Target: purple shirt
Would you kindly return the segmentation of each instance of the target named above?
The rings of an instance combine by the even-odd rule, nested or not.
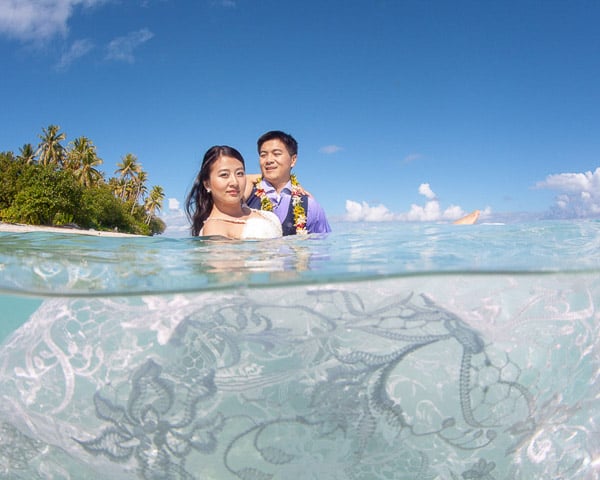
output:
[[[262,180],[261,184],[267,196],[271,201],[273,205],[273,211],[282,223],[285,219],[287,215],[291,200],[291,181],[288,182],[279,194],[271,184],[264,180]],[[332,231],[328,222],[324,210],[312,196],[308,196],[307,219],[306,229],[310,233],[324,233]]]

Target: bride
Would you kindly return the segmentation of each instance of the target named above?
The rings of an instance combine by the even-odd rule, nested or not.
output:
[[[186,211],[191,221],[191,231],[193,236],[218,236],[234,239],[259,239],[276,238],[282,236],[282,228],[278,217],[272,212],[252,209],[244,204],[244,195],[246,184],[245,164],[242,155],[234,148],[227,146],[213,146],[205,153],[200,171],[186,200]]]

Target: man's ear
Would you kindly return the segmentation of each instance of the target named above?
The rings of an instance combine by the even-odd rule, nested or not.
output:
[[[291,156],[291,167],[294,167],[296,163],[297,159],[297,154],[295,154]]]

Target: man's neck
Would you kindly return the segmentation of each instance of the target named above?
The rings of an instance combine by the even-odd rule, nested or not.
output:
[[[289,177],[287,180],[274,183],[271,182],[265,179],[263,180],[267,183],[273,187],[279,195],[283,189],[288,183],[289,183],[290,179]]]

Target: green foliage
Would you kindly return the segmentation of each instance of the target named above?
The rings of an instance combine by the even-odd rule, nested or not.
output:
[[[166,225],[164,221],[160,218],[158,217],[152,216],[149,224],[152,236],[153,235],[158,234],[162,234],[165,230],[167,226]]]
[[[93,228],[97,230],[116,230],[128,233],[129,229],[124,212],[123,202],[115,197],[108,185],[104,184],[93,188],[84,189],[82,200],[82,209],[80,216],[77,220],[78,225],[84,228]]]
[[[74,218],[73,214],[71,214],[65,213],[61,211],[56,214],[53,219],[52,224],[58,226],[64,226],[75,223],[74,222]]]
[[[124,202],[117,198],[108,184],[102,184],[92,188],[86,188],[83,192],[81,211],[75,222],[83,228],[92,228],[98,230],[111,230],[126,233],[145,235],[159,234],[165,231],[166,226],[162,220],[148,226],[145,221],[145,211],[138,206],[133,207],[132,202]],[[131,213],[132,207],[135,212]]]
[[[0,212],[11,205],[20,189],[19,178],[24,175],[27,170],[32,170],[33,167],[15,158],[12,152],[2,152],[0,155]]]
[[[41,141],[37,153],[29,143],[23,146],[18,157],[11,152],[0,152],[0,220],[9,222],[39,225],[65,225],[74,224],[86,229],[107,230],[144,235],[151,235],[163,233],[167,225],[155,216],[155,212],[161,209],[164,193],[161,187],[155,186],[147,196],[147,175],[133,154],[126,154],[116,173],[120,173],[120,179],[112,178],[105,182],[103,173],[94,168],[102,163],[102,159],[98,158],[93,142],[86,137],[80,137],[69,144],[70,148],[64,148],[61,143],[66,137],[58,126],[50,125],[40,136]]]
[[[51,167],[39,166],[33,169],[24,169],[21,176],[17,178],[18,193],[14,197],[11,205],[2,212],[2,219],[12,222],[45,225],[53,225],[55,217],[59,214],[66,216],[75,216],[81,204],[82,190],[71,173],[59,170],[55,170]]]

